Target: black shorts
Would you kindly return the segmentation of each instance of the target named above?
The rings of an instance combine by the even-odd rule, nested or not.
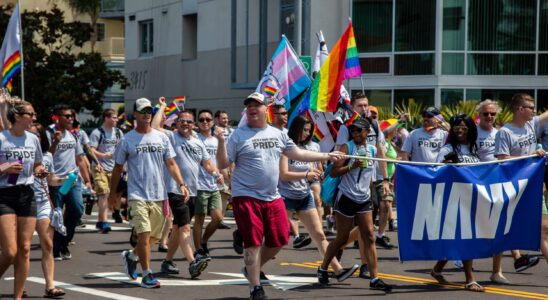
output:
[[[9,187],[0,189],[0,215],[5,215],[14,214],[20,217],[36,217],[37,212],[37,208],[33,188],[29,185],[16,185],[18,186]]]
[[[194,215],[194,202],[196,197],[191,197],[187,203],[184,203],[184,199],[182,195],[177,194],[173,193],[168,193],[169,204],[173,215],[173,224],[177,225],[177,226],[181,227],[190,223]]]
[[[339,213],[346,217],[352,218],[356,216],[356,214],[363,213],[372,212],[372,202],[370,197],[367,201],[362,203],[358,203],[351,199],[347,197],[340,191],[336,199],[333,208],[334,211]]]

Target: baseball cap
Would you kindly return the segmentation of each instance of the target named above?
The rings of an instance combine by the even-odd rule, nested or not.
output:
[[[422,112],[422,116],[427,115],[432,116],[436,116],[442,113],[440,111],[438,108],[434,107],[428,107]]]
[[[253,100],[260,103],[260,104],[265,105],[265,99],[264,95],[258,92],[255,92],[251,94],[244,100],[244,105],[246,105],[251,101]]]
[[[377,113],[378,116],[378,111],[377,107],[371,105],[369,106],[368,107],[368,108],[370,112],[374,112]]]
[[[134,111],[140,111],[144,109],[145,108],[152,108],[152,106],[151,101],[146,98],[140,98],[136,100],[134,106]]]
[[[370,128],[370,124],[368,120],[360,117],[352,122],[352,123],[349,127],[350,130],[353,127],[355,127],[363,129],[368,129]]]

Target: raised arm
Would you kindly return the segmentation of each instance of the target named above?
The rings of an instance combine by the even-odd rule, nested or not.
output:
[[[159,100],[160,107],[158,111],[154,116],[151,123],[151,127],[158,130],[162,131],[164,130],[161,125],[162,120],[163,116],[163,112],[164,112],[167,105],[165,101],[165,97],[160,97]]]

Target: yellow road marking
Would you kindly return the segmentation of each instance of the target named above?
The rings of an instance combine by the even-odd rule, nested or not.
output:
[[[464,285],[458,284],[439,284],[436,280],[417,277],[384,273],[379,273],[379,277],[384,279],[388,279],[405,282],[427,284],[456,289],[464,289]],[[535,293],[526,291],[514,290],[491,287],[484,287],[487,293],[497,294],[509,296],[526,298],[535,299],[541,299],[545,300],[548,299],[548,294]],[[322,261],[317,261],[313,262],[305,262],[301,263],[283,262],[279,264],[282,266],[294,266],[315,269],[321,265]]]

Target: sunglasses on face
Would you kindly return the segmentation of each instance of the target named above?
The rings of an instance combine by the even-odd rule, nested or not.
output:
[[[72,114],[66,114],[61,116],[67,119],[73,119],[74,117],[74,115]]]
[[[153,109],[148,107],[143,109],[139,111],[137,111],[141,114],[152,114],[153,110]]]
[[[523,108],[527,108],[533,110],[535,109],[535,106],[522,106]]]
[[[184,123],[189,124],[195,123],[192,121],[194,120],[184,119],[177,119],[177,122],[179,123],[186,124]]]
[[[212,121],[212,119],[210,118],[199,118],[199,120],[198,118],[199,122],[206,122],[208,123]]]
[[[38,115],[34,112],[21,112],[23,113],[19,113],[19,115],[29,115],[31,117],[35,117]]]
[[[481,114],[485,117],[491,116],[494,117],[496,116],[496,113],[491,113],[485,112]]]
[[[282,116],[288,115],[288,112],[279,112],[277,113],[273,113],[276,115],[284,115]]]

